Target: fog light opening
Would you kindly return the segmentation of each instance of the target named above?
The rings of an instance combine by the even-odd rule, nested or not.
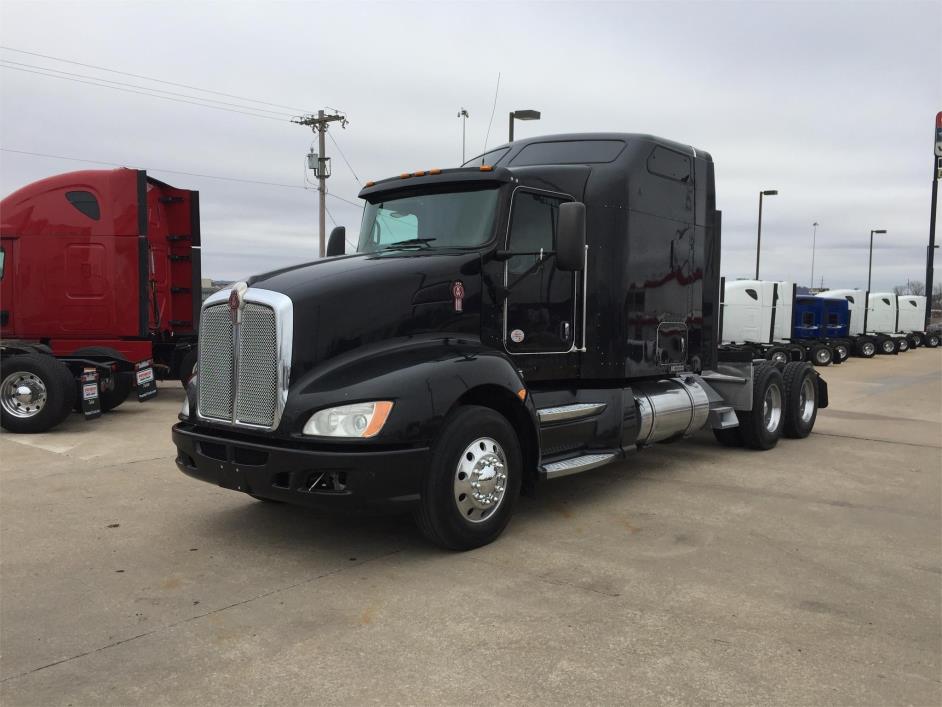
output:
[[[324,471],[322,472],[312,472],[306,479],[304,486],[309,493],[320,493],[342,492],[346,490],[347,486],[347,473],[335,471]]]

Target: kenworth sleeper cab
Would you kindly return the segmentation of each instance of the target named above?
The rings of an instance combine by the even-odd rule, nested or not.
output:
[[[332,234],[329,258],[256,276],[205,300],[201,313],[198,368],[173,433],[179,469],[191,476],[265,500],[339,509],[381,507],[413,510],[425,535],[445,548],[467,549],[491,542],[505,529],[522,488],[615,462],[648,445],[690,435],[709,424],[720,443],[768,450],[782,436],[807,437],[827,399],[827,386],[808,363],[776,364],[733,353],[718,356],[720,284],[720,212],[716,210],[712,156],[691,147],[646,135],[607,133],[540,137],[501,146],[459,168],[416,171],[365,185],[359,196],[366,201],[355,254],[335,255],[341,232]]]

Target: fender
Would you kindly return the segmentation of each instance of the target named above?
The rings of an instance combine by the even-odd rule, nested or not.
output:
[[[430,444],[436,437],[447,414],[462,402],[481,403],[490,397],[496,397],[504,407],[510,406],[514,425],[529,424],[529,429],[519,430],[522,445],[538,440],[538,424],[535,406],[528,393],[522,401],[518,393],[527,388],[524,380],[507,355],[483,344],[479,339],[465,336],[445,337],[438,334],[434,336],[392,339],[361,347],[323,363],[292,382],[280,429],[282,435],[295,439],[312,439],[301,434],[304,424],[315,411],[328,407],[373,400],[391,400],[394,407],[382,431],[371,440],[336,440],[344,444],[412,446]],[[317,439],[318,443],[331,443],[332,440]]]

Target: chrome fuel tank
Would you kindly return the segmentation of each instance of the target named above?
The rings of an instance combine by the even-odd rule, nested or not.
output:
[[[707,392],[699,380],[691,376],[684,379],[672,378],[640,382],[632,386],[633,393],[640,423],[636,444],[647,445],[677,437],[689,436],[704,426],[709,416],[710,404]]]

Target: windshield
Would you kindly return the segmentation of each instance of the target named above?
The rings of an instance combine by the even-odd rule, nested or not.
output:
[[[399,197],[367,204],[364,210],[357,250],[360,254],[407,247],[423,248],[476,247],[491,239],[498,197],[498,189],[493,187],[477,189],[448,192],[429,193]]]

